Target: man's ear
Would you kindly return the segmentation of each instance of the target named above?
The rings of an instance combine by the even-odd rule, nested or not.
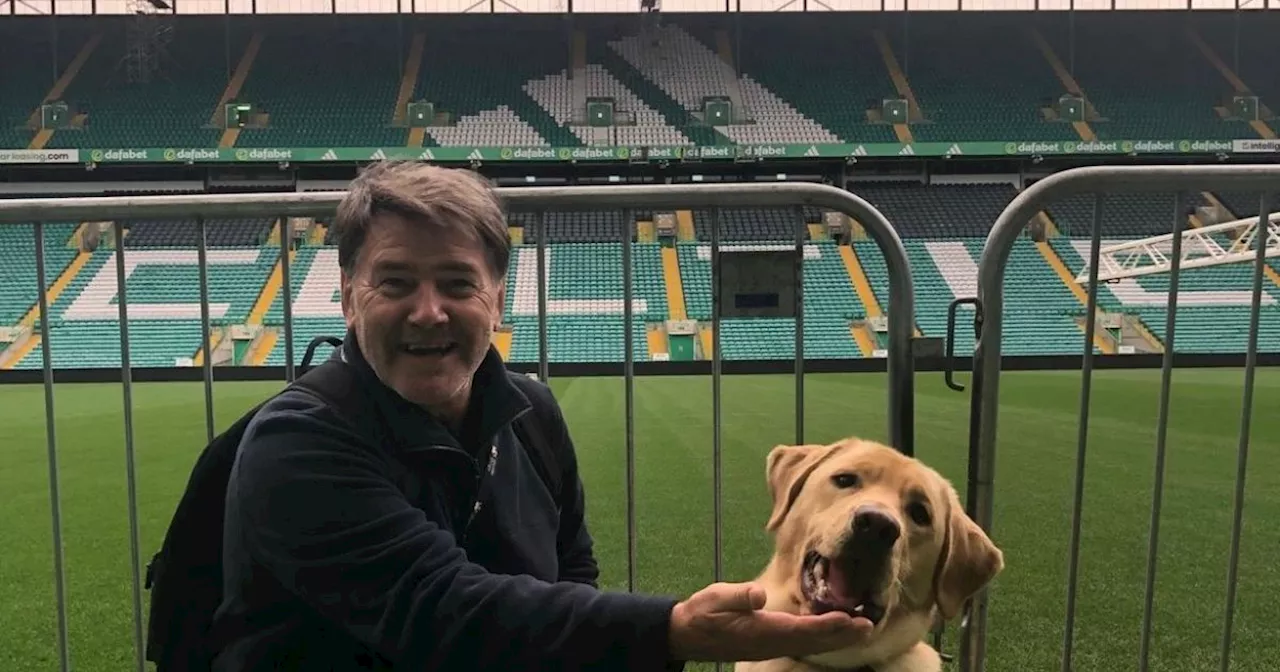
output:
[[[981,590],[1004,569],[1004,561],[1002,552],[987,535],[964,511],[955,492],[950,490],[950,512],[945,542],[935,586],[938,607],[944,620],[949,620],[957,616],[966,601]]]
[[[766,467],[767,479],[773,502],[772,512],[765,529],[771,532],[777,529],[794,503],[809,475],[838,445],[808,445],[777,445],[768,454]]]
[[[496,313],[493,319],[492,331],[497,331],[502,324],[505,311],[505,304],[507,284],[505,275],[500,281],[495,307]]]
[[[340,301],[342,310],[347,327],[350,328],[352,316],[352,285],[351,278],[345,269],[340,269]]]

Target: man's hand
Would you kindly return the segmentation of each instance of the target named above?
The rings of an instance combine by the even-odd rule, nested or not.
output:
[[[804,616],[765,610],[766,594],[763,588],[753,583],[716,583],[705,588],[675,606],[671,614],[670,636],[671,656],[677,660],[690,661],[730,662],[767,660],[780,657],[797,657],[835,650],[855,643],[870,633],[873,628],[863,618],[856,621],[845,613],[831,612],[818,616]]]

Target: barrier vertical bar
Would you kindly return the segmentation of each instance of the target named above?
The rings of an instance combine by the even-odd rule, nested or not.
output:
[[[142,590],[140,546],[137,501],[136,469],[134,443],[130,344],[129,339],[125,258],[124,249],[124,222],[118,219],[114,224],[115,262],[116,270],[119,326],[121,346],[121,374],[123,393],[128,513],[129,517],[132,585],[135,664],[138,672],[145,672],[144,649],[142,626]]]
[[[794,208],[796,215],[794,226],[796,256],[793,268],[794,276],[795,328],[794,362],[795,380],[795,443],[799,445],[804,443],[804,428],[805,422],[804,401],[804,249],[806,228],[802,209],[798,206]]]
[[[623,312],[624,328],[624,376],[626,477],[628,576],[628,591],[634,591],[636,587],[636,561],[637,557],[636,534],[634,389],[634,348],[632,328],[633,314],[633,278],[631,240],[634,229],[634,212],[629,208],[623,210],[623,221],[621,226],[624,306]]]
[[[547,311],[548,298],[547,255],[546,239],[547,235],[547,214],[545,210],[538,210],[538,217],[536,247],[537,255],[536,265],[537,269],[539,361],[538,373],[540,380],[547,382],[549,378],[549,365]]]
[[[205,408],[205,421],[207,441],[211,443],[215,437],[212,384],[212,361],[209,307],[207,247],[207,227],[205,218],[201,215],[197,218],[198,240],[198,265],[201,305],[202,350],[203,354],[202,368]]]
[[[281,265],[283,290],[283,310],[285,358],[285,367],[286,381],[291,382],[295,379],[293,337],[291,267],[292,237],[288,224],[288,216],[280,215],[279,220]]]
[[[1161,387],[1159,401],[1155,472],[1150,521],[1150,527],[1139,660],[1139,672],[1147,672],[1149,665],[1156,569],[1158,556],[1160,522],[1165,470],[1173,358],[1175,349],[1175,326],[1181,265],[1182,233],[1186,216],[1183,210],[1184,191],[1178,190],[1175,196],[1174,219],[1171,254],[1171,269],[1167,308],[1165,350],[1162,361]]]
[[[1246,475],[1248,459],[1261,310],[1262,280],[1269,235],[1270,205],[1268,194],[1264,191],[1260,198],[1259,216],[1255,229],[1254,241],[1256,245],[1252,282],[1250,325],[1246,355],[1242,409],[1237,459],[1237,468],[1233,497],[1233,517],[1228,566],[1227,591],[1223,629],[1221,639],[1220,672],[1228,672],[1230,665],[1230,657],[1238,579],[1238,571]]]
[[[971,429],[969,513],[984,530],[991,531],[1001,366],[1004,275],[1016,240],[1030,219],[1054,199],[1102,190],[1136,193],[1175,190],[1274,190],[1280,182],[1280,165],[1229,165],[1195,166],[1164,166],[1100,166],[1073,168],[1042,178],[1016,195],[1000,214],[987,237],[978,268],[980,310],[977,321],[981,336],[974,356],[972,384],[974,419]],[[984,666],[988,596],[985,590],[976,595],[966,609],[967,626],[962,633],[960,668],[963,672],[981,672]],[[1179,210],[1174,229],[1181,229],[1186,216]],[[1172,346],[1166,350],[1166,362],[1171,361]],[[1180,248],[1174,260],[1175,267],[1180,261]]]
[[[1095,192],[1093,209],[1090,254],[1088,263],[1089,279],[1082,379],[1075,468],[1068,573],[1068,587],[1061,668],[1062,672],[1073,672],[1073,645],[1077,591],[1086,459],[1090,411],[1092,378],[1094,363],[1094,341],[1096,325],[1098,282],[1103,205],[1103,195]]]
[[[721,377],[722,373],[721,330],[721,285],[722,277],[720,261],[721,208],[717,207],[712,210],[711,233],[711,256],[712,362],[713,466],[713,581],[718,582],[722,580],[723,573],[722,560],[722,543],[723,539],[722,518],[722,404]],[[722,669],[721,663],[715,662],[716,672]]]
[[[62,525],[60,489],[60,474],[57,451],[50,336],[50,316],[46,278],[43,222],[37,220],[34,224],[36,270],[37,280],[46,428],[47,455],[49,476],[55,588],[55,595],[57,603],[57,618],[60,671],[66,672],[70,671],[69,642],[66,596],[65,552],[62,540]]]

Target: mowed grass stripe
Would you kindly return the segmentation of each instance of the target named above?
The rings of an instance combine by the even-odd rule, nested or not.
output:
[[[1055,670],[1061,646],[1080,377],[1079,372],[1015,372],[1002,375],[994,535],[1005,551],[1010,566],[992,590],[989,670]],[[1155,670],[1215,670],[1223,607],[1243,372],[1234,370],[1175,370],[1157,581],[1153,665]],[[1159,389],[1159,371],[1096,372],[1089,447],[1076,644],[1077,671],[1134,669],[1140,634]],[[129,669],[132,664],[132,615],[121,393],[118,385],[61,385],[56,397],[73,664],[79,669]],[[713,581],[711,379],[707,377],[638,378],[635,385],[638,589],[682,596]],[[5,550],[0,567],[0,670],[56,670],[56,632],[42,389],[38,386],[0,386],[9,436],[0,452],[0,490],[5,496],[0,531]],[[784,375],[723,377],[723,577],[734,581],[752,578],[768,559],[769,541],[762,528],[770,511],[763,460],[773,445],[794,440],[794,378]],[[1280,575],[1272,560],[1280,535],[1272,521],[1280,511],[1280,371],[1258,371],[1236,625],[1234,669],[1269,669],[1280,649],[1272,629],[1279,616]],[[620,378],[553,379],[577,444],[605,586],[626,589],[626,536],[624,384]],[[202,387],[198,384],[134,385],[140,522],[144,563],[154,551],[204,439]],[[807,375],[805,440],[820,443],[853,433],[881,440],[887,436],[884,375]],[[916,452],[965,491],[970,396],[947,390],[938,374],[919,374],[916,383]],[[218,430],[277,388],[279,383],[218,382],[215,386]]]

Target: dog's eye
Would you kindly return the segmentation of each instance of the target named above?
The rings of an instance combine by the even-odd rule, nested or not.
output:
[[[929,510],[922,503],[914,502],[907,506],[906,512],[915,524],[924,527],[931,525],[931,516]]]
[[[857,474],[845,473],[840,473],[832,476],[832,483],[837,487],[843,489],[857,487],[859,480]]]

